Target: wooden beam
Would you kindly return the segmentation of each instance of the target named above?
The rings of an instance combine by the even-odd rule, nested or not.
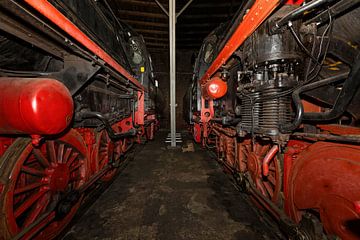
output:
[[[167,42],[169,41],[168,38],[160,37],[159,38],[155,37],[144,37],[146,43],[147,42]]]
[[[118,12],[119,16],[118,17],[122,20],[124,15],[129,16],[144,17],[162,19],[167,19],[168,17],[163,13],[143,12],[139,11],[125,10],[119,9]],[[190,14],[184,15],[183,14],[182,19],[204,19],[219,18],[223,18],[225,19],[229,17],[229,14],[221,14],[218,13],[214,14],[198,14],[188,15]]]
[[[155,1],[149,0],[145,1],[135,0],[117,0],[116,3],[117,5],[122,4],[133,5],[147,7],[154,7],[158,8],[158,6]],[[164,7],[166,7],[169,5],[165,4],[164,3]]]
[[[158,34],[166,34],[166,36],[169,32],[164,30],[160,30],[146,29],[134,28],[135,31],[139,33],[143,33]]]
[[[120,9],[117,11],[119,15],[119,19],[123,19],[123,15],[141,17],[155,18],[160,19],[167,19],[168,17],[163,13],[156,13],[144,12],[138,11],[126,10],[122,10]]]
[[[137,20],[133,20],[127,19],[129,20],[122,20],[132,26],[136,25],[141,26],[148,26],[161,27],[168,28],[168,23],[162,22],[153,22]]]
[[[160,43],[159,43],[146,43],[146,46],[154,46],[165,47],[163,48],[168,47],[168,44]]]
[[[177,24],[177,28],[181,29],[184,28],[193,28],[200,27],[198,28],[209,27],[214,28],[218,26],[220,24],[217,22],[210,22],[206,23],[179,23]]]
[[[241,5],[241,1],[232,3],[231,5],[231,2],[225,2],[203,3],[197,2],[195,1],[191,6],[191,8],[217,8],[221,7],[226,8],[234,7],[238,7]],[[150,0],[145,1],[137,0],[116,0],[117,4],[126,4],[139,6],[152,7],[158,7],[156,3],[153,1],[148,1]],[[168,8],[168,6],[167,2],[161,2],[164,7],[167,8]]]
[[[193,15],[187,14],[182,16],[183,19],[204,19],[221,18],[227,18],[230,16],[227,14],[222,14],[216,13],[218,14],[191,14]]]

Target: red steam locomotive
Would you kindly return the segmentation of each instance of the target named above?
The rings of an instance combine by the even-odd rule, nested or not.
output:
[[[97,181],[108,181],[115,175],[117,167],[123,162],[124,156],[133,145],[147,139],[152,139],[158,126],[155,111],[155,102],[157,94],[150,56],[146,49],[143,38],[122,22],[117,19],[106,1],[46,0],[36,0],[14,1],[0,1],[0,239],[50,239],[55,237],[70,221],[81,204],[87,190]]]
[[[204,41],[195,64],[193,81],[184,99],[184,111],[195,141],[214,151],[219,161],[234,178],[242,190],[248,193],[258,206],[269,212],[290,239],[360,239],[360,105],[360,57],[359,53],[360,35],[360,10],[359,1],[345,0],[280,1],[276,0],[245,1],[232,21],[215,29]]]

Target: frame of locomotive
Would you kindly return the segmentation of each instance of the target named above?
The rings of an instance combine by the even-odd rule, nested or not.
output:
[[[214,30],[204,41],[195,64],[193,80],[184,99],[184,115],[190,124],[195,142],[214,151],[218,160],[231,175],[243,191],[247,192],[259,207],[269,212],[290,239],[322,239],[327,238],[360,239],[360,127],[359,123],[360,111],[360,66],[359,43],[360,7],[358,1],[344,0],[335,1],[329,0],[297,1],[257,0],[245,1],[230,24],[223,24]]]
[[[124,160],[124,156],[134,144],[153,139],[154,133],[160,126],[156,116],[156,100],[160,94],[155,87],[151,60],[143,39],[128,26],[117,19],[106,1],[42,0],[8,1],[0,2],[0,180],[0,239],[51,239],[57,236],[70,221],[86,196],[86,192],[98,181],[106,182],[111,180]]]

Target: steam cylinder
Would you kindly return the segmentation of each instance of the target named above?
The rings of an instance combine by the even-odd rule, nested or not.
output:
[[[0,80],[0,134],[19,134],[42,135],[49,135],[58,134],[65,130],[69,125],[72,119],[74,108],[72,97],[67,88],[60,82],[53,79],[43,78],[39,79],[29,78],[8,78],[2,77]]]

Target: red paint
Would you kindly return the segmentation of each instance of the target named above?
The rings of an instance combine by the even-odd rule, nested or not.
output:
[[[356,127],[349,126],[343,125],[338,125],[335,124],[331,125],[317,125],[318,128],[325,132],[326,132],[337,135],[360,135],[360,128]]]
[[[200,82],[202,85],[206,83],[221,66],[227,62],[236,49],[238,49],[241,45],[260,25],[273,11],[279,4],[281,2],[278,0],[257,0],[249,11],[244,17],[243,21],[239,25],[211,65],[207,70],[205,74],[201,77]]]
[[[49,135],[58,134],[64,131],[69,125],[73,116],[74,110],[72,96],[66,87],[58,81],[51,79],[10,78],[0,78],[0,89],[1,93],[0,98],[0,134],[19,134],[42,135]]]
[[[360,201],[355,201],[354,204],[355,211],[359,214],[360,214]]]
[[[285,4],[290,5],[300,5],[305,1],[303,0],[287,0]]]
[[[201,104],[201,121],[202,123],[206,123],[210,121],[214,114],[213,103],[213,101],[211,100],[207,100],[202,97]],[[208,135],[204,135],[205,137]]]
[[[133,123],[132,124],[133,120],[132,117],[128,117],[121,120],[121,121],[117,123],[119,133],[120,132],[127,132],[132,129],[134,128]]]
[[[12,144],[18,149],[22,149],[22,151],[16,151],[11,155],[6,156],[3,161],[13,161],[13,163],[6,165],[7,171],[6,183],[4,186],[4,194],[2,197],[2,205],[5,209],[3,219],[0,230],[0,234],[7,239],[12,239],[17,234],[42,216],[41,213],[49,209],[55,202],[59,193],[63,194],[70,190],[77,190],[82,186],[88,177],[86,147],[79,133],[71,129],[68,133],[59,139],[46,141],[38,148],[34,148],[30,141],[16,141]],[[32,231],[26,233],[22,239],[53,239],[70,221],[76,212],[81,202],[81,197],[76,201],[68,214],[62,218],[46,218],[33,228]],[[36,237],[30,235],[37,231]],[[51,214],[56,214],[55,211]]]
[[[25,0],[27,3],[60,28],[80,43],[97,56],[103,60],[109,65],[140,89],[144,89],[144,87],[126,70],[115,60],[98,45],[93,41],[76,26],[49,2],[45,0]]]
[[[142,91],[138,91],[138,95],[137,108],[135,115],[135,122],[139,125],[143,125],[144,123],[145,110],[144,103],[144,92]]]
[[[193,130],[193,136],[196,143],[201,143],[201,139],[202,135],[201,126],[199,123],[194,123]]]
[[[286,200],[289,207],[289,214],[296,222],[301,221],[302,209],[315,209],[319,212],[320,218],[325,230],[329,234],[333,234],[338,236],[342,239],[358,239],[354,232],[347,229],[347,224],[354,223],[360,221],[360,215],[354,206],[354,202],[359,201],[360,177],[360,147],[355,145],[324,142],[316,142],[307,148],[299,154],[293,164],[289,180],[289,196]]]
[[[279,149],[278,145],[274,145],[268,152],[265,156],[262,163],[263,174],[264,176],[268,176],[269,172],[269,164],[270,162],[274,157],[278,151]]]
[[[289,188],[291,188],[291,186],[289,186],[289,180],[291,176],[290,176],[294,160],[295,161],[297,160],[298,154],[305,150],[307,147],[311,145],[310,143],[302,141],[296,140],[290,140],[287,145],[286,151],[284,155],[284,165],[283,186],[283,190],[285,198],[286,199],[290,198],[289,197]],[[289,208],[288,203],[286,200],[284,208],[286,213],[289,214]]]
[[[220,78],[218,77],[214,77],[206,83],[202,90],[203,90],[202,96],[208,99],[208,98],[213,99],[217,99],[222,97],[226,94],[227,90],[227,83]]]

